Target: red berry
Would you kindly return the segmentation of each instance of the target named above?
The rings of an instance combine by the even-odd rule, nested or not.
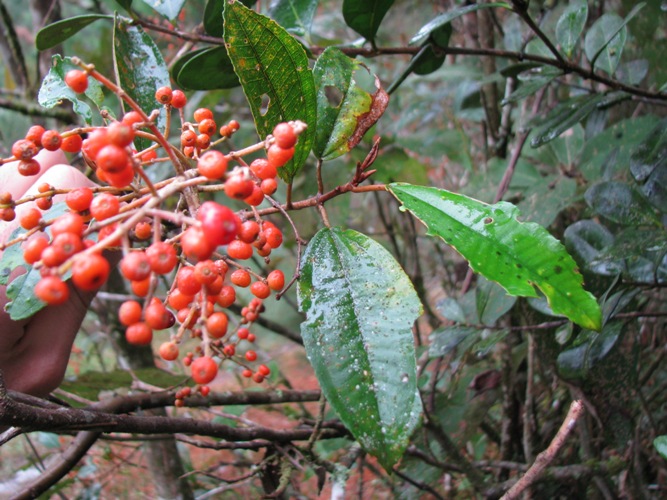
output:
[[[209,179],[219,179],[223,177],[228,165],[228,159],[224,154],[216,150],[211,150],[203,154],[199,159],[197,166],[198,172]]]
[[[264,200],[264,193],[260,187],[256,185],[253,185],[253,189],[251,195],[243,199],[244,202],[251,206],[257,206],[261,204]]]
[[[44,211],[48,210],[52,207],[53,203],[52,197],[48,196],[50,197],[43,197],[36,200],[36,204],[38,208]]]
[[[234,174],[227,179],[224,186],[224,190],[227,196],[234,199],[242,200],[252,194],[255,185],[252,181],[241,174]]]
[[[247,359],[249,361],[255,361],[257,358],[257,353],[254,351],[247,351],[245,354],[245,359]]]
[[[123,117],[121,121],[128,126],[132,127],[136,124],[141,123],[144,121],[140,113],[133,110],[126,113]]]
[[[40,125],[32,125],[26,134],[25,139],[30,141],[34,143],[37,147],[41,147],[41,138],[46,129]]]
[[[182,292],[179,288],[176,288],[170,292],[168,296],[168,304],[177,311],[185,308],[191,304],[194,299],[194,295],[189,295]]]
[[[205,119],[211,119],[213,118],[213,114],[211,110],[207,108],[198,108],[194,113],[193,115],[196,122],[200,122],[204,120]]]
[[[83,141],[82,137],[78,134],[73,134],[62,138],[62,142],[60,147],[62,151],[70,153],[77,153],[81,151],[82,147]]]
[[[212,118],[207,118],[202,120],[198,124],[198,129],[200,133],[210,136],[216,133],[217,125]]]
[[[219,276],[219,275],[212,260],[204,260],[197,263],[194,267],[194,277],[200,284],[205,285],[209,285],[213,283]]]
[[[153,333],[150,327],[146,323],[142,322],[137,322],[127,327],[125,334],[126,339],[128,343],[135,345],[148,345],[152,342]]]
[[[180,241],[183,252],[187,257],[197,261],[209,259],[216,248],[211,242],[207,235],[202,228],[196,227],[189,227],[183,234]]]
[[[240,227],[238,235],[238,239],[246,243],[253,243],[257,238],[259,234],[260,230],[259,224],[253,220],[249,220],[243,222]]]
[[[93,198],[93,192],[91,188],[87,187],[79,187],[81,188],[76,188],[66,194],[65,202],[70,209],[75,211],[82,212],[89,209]]]
[[[232,344],[228,344],[223,348],[223,352],[226,356],[231,357],[235,355],[236,349],[234,345]]]
[[[243,377],[247,378],[251,378],[253,374],[252,370],[248,369],[244,369],[241,374],[242,374]]]
[[[179,109],[184,108],[187,102],[187,98],[185,94],[180,90],[173,90],[171,104],[173,108]]]
[[[265,299],[270,296],[271,290],[269,286],[265,283],[261,281],[256,281],[250,286],[250,290],[252,294],[256,297],[261,299]]]
[[[263,194],[269,196],[273,194],[277,191],[278,185],[277,181],[273,178],[269,178],[261,181],[260,188]]]
[[[141,320],[142,312],[142,308],[139,302],[132,300],[127,300],[121,304],[118,313],[118,318],[122,325],[127,326],[137,323]]]
[[[102,286],[106,281],[110,272],[110,267],[109,263],[102,255],[96,254],[92,254],[75,260],[72,270],[72,282],[80,289],[86,291],[91,291],[96,290]]]
[[[293,127],[287,123],[278,123],[273,130],[273,135],[275,140],[275,144],[279,147],[283,149],[288,149],[293,147],[296,143],[297,139],[297,135],[294,131]]]
[[[94,161],[95,161],[100,150],[109,144],[106,128],[99,128],[91,132],[85,140],[83,140],[81,149],[85,156]]]
[[[231,258],[241,260],[245,260],[251,258],[253,254],[253,247],[249,244],[237,239],[228,244],[227,253]]]
[[[69,296],[69,289],[66,283],[58,276],[47,276],[40,279],[40,281],[35,285],[34,292],[37,298],[50,305],[57,305],[62,304],[68,300]]]
[[[95,159],[97,166],[105,172],[108,173],[120,172],[128,166],[129,156],[125,149],[114,144],[110,144],[103,147],[98,153]]]
[[[134,179],[134,169],[129,162],[124,169],[118,172],[109,172],[105,173],[105,181],[110,185],[117,188],[124,188],[130,185]],[[98,175],[104,171],[101,170],[97,171]]]
[[[48,247],[49,243],[47,238],[42,236],[38,236],[30,239],[23,246],[23,258],[27,264],[33,264],[41,259],[42,252]]]
[[[176,265],[178,261],[176,250],[173,245],[165,242],[155,242],[146,249],[146,253],[151,269],[158,274],[166,274],[172,271]]]
[[[173,342],[165,342],[159,346],[158,352],[161,358],[168,361],[172,361],[177,359],[179,355],[179,349],[177,345]]]
[[[183,148],[188,147],[192,147],[196,145],[197,134],[191,130],[184,130],[181,135],[181,145]]]
[[[210,391],[210,387],[206,385],[202,385],[204,386],[200,386],[199,392],[203,397],[207,397],[209,395]]]
[[[79,93],[84,93],[88,86],[88,79],[87,74],[83,71],[74,69],[67,72],[64,79],[67,86],[71,88],[74,92]]]
[[[236,294],[235,289],[231,286],[227,285],[222,287],[220,291],[216,300],[217,304],[224,308],[229,307],[234,303],[236,298]]]
[[[177,272],[177,286],[181,293],[189,296],[193,296],[201,290],[201,284],[195,277],[194,267],[189,266],[184,266]]]
[[[95,218],[96,220],[101,221],[117,215],[119,211],[120,205],[119,199],[115,196],[109,193],[101,193],[92,200],[90,207],[91,216]]]
[[[206,324],[206,328],[210,336],[216,338],[221,338],[225,336],[227,332],[228,324],[228,318],[226,314],[222,312],[215,312],[207,319]]]
[[[272,144],[267,151],[267,157],[268,161],[277,167],[284,166],[288,161],[292,159],[295,151],[293,147],[286,149],[281,148],[276,144]]]
[[[69,212],[63,214],[54,220],[51,226],[51,233],[54,238],[59,235],[65,233],[72,233],[80,236],[83,232],[85,225],[83,217],[79,214],[75,212]]]
[[[206,238],[212,246],[226,245],[235,239],[240,226],[240,221],[237,215],[229,208],[212,201],[207,201],[202,204],[197,213],[197,218],[202,224],[202,229]]]
[[[284,287],[285,281],[284,273],[281,270],[277,269],[272,271],[271,271],[267,277],[267,283],[269,287],[273,290],[278,291]]]
[[[107,128],[107,137],[109,142],[114,145],[123,148],[132,144],[135,137],[135,131],[132,126],[121,122],[112,122]]]
[[[230,281],[235,285],[244,288],[249,286],[251,282],[251,277],[247,270],[242,269],[238,269],[230,275]]]
[[[42,219],[42,213],[37,207],[31,207],[26,210],[22,212],[19,218],[19,222],[22,227],[27,230],[33,229],[38,226]]]
[[[120,262],[120,268],[121,272],[126,279],[133,281],[140,281],[149,277],[151,272],[151,268],[147,255],[142,251],[134,251],[126,254]]]
[[[271,372],[270,368],[267,366],[263,364],[260,364],[257,369],[257,373],[258,373],[265,377],[269,375]]]
[[[172,312],[168,310],[160,300],[154,297],[151,302],[147,307],[144,314],[144,320],[153,330],[161,330],[172,327],[175,322],[175,318]]]
[[[203,356],[194,360],[191,365],[191,374],[195,383],[200,384],[208,384],[216,377],[218,370],[218,365],[210,356]]]
[[[41,171],[41,166],[37,160],[33,159],[27,160],[21,160],[18,165],[17,168],[19,174],[25,176],[31,176],[36,175]]]
[[[59,132],[55,130],[48,130],[44,132],[41,138],[43,148],[49,151],[55,151],[60,149],[62,142],[62,138]]]
[[[252,378],[253,378],[253,381],[257,383],[261,383],[263,382],[265,377],[261,374],[259,373],[255,373]]]
[[[146,297],[150,288],[150,277],[143,280],[133,281],[130,282],[131,289],[134,294],[139,297]]]
[[[139,240],[147,240],[151,236],[152,232],[152,227],[150,223],[143,221],[139,221],[135,226],[133,230],[134,237]]]
[[[53,246],[46,246],[42,251],[40,257],[44,265],[48,267],[55,267],[60,265],[66,261],[68,257],[67,253],[61,247]]]
[[[155,92],[155,97],[158,103],[165,105],[171,103],[173,95],[173,92],[171,88],[167,86],[157,88],[156,94]]]
[[[264,232],[266,239],[267,244],[273,249],[278,248],[282,244],[283,238],[282,232],[278,228],[274,227],[268,227]]]
[[[211,139],[210,136],[204,133],[202,133],[197,135],[196,140],[195,146],[200,150],[205,150],[209,148],[211,143]]]
[[[40,151],[36,144],[31,141],[24,139],[20,139],[13,143],[11,150],[13,156],[18,160],[30,160]]]

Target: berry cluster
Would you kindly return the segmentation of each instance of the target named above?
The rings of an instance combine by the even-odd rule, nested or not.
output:
[[[140,345],[151,344],[155,330],[171,330],[170,339],[162,343],[157,351],[164,361],[178,360],[184,340],[197,339],[196,348],[182,357],[202,395],[209,394],[208,384],[215,378],[221,360],[239,364],[242,376],[260,383],[271,373],[264,363],[252,368],[258,356],[251,348],[256,336],[249,331],[265,309],[263,302],[276,292],[285,291],[285,275],[278,269],[263,277],[245,263],[256,255],[268,264],[271,252],[282,245],[283,235],[277,225],[261,217],[256,207],[277,190],[279,170],[293,157],[295,145],[304,126],[300,122],[280,123],[266,140],[251,148],[225,154],[213,147],[234,135],[240,125],[234,120],[219,128],[220,139],[212,141],[217,128],[212,111],[203,107],[194,111],[194,122],[185,122],[183,109],[187,102],[185,93],[164,86],[155,92],[156,101],[170,113],[175,108],[181,120],[180,145],[171,145],[152,120],[158,113],[145,114],[132,100],[123,95],[133,109],[117,120],[109,120],[105,126],[84,128],[61,133],[34,126],[12,148],[12,160],[17,161],[21,175],[36,175],[41,168],[34,158],[41,149],[80,153],[97,178],[108,187],[56,190],[50,185],[39,186],[39,196],[14,201],[9,193],[0,193],[0,214],[5,221],[15,219],[14,206],[34,200],[35,206],[23,211],[18,221],[26,231],[21,240],[25,262],[39,269],[42,276],[33,293],[50,306],[68,301],[67,273],[71,272],[71,283],[80,290],[95,291],[105,283],[111,271],[110,256],[121,254],[119,270],[135,297],[122,303],[117,313],[129,343]],[[64,79],[74,92],[84,92],[91,75],[113,90],[113,84],[87,66],[85,71],[71,70]],[[143,170],[158,161],[177,162],[174,178],[153,186]],[[215,201],[199,202],[204,191],[222,191],[231,199],[243,201],[249,208],[237,212]],[[51,207],[53,195],[65,192],[68,211],[52,220],[43,219],[43,211]],[[254,296],[237,317],[229,312],[237,301],[237,290],[246,288]],[[165,202],[170,196],[181,196],[189,210],[166,210],[159,207],[180,205]],[[155,144],[139,153],[133,147],[137,136],[154,140]],[[253,160],[248,166],[243,160],[243,155],[266,149],[266,157]],[[187,387],[177,394],[177,403],[192,393]],[[167,149],[167,159],[158,159],[157,148]],[[195,202],[185,196],[186,190],[195,188]]]

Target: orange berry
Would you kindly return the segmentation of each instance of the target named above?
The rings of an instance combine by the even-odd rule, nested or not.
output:
[[[137,345],[148,345],[152,342],[153,334],[152,330],[145,322],[137,322],[127,327],[125,334],[126,339],[130,344]]]
[[[200,384],[208,384],[216,377],[218,370],[218,365],[210,356],[203,356],[194,360],[191,365],[191,375],[195,383]]]
[[[210,336],[216,338],[220,338],[224,337],[227,332],[228,324],[228,319],[227,315],[223,312],[215,312],[206,320],[206,328]]]
[[[278,123],[273,130],[273,135],[275,140],[275,144],[279,147],[283,149],[288,149],[294,147],[297,141],[298,136],[294,131],[293,127],[287,123]]]
[[[80,289],[86,291],[91,291],[96,290],[102,286],[106,281],[110,272],[110,266],[108,261],[101,254],[92,254],[75,260],[72,270],[72,282]]]
[[[67,86],[75,92],[78,93],[84,93],[88,86],[88,79],[87,74],[83,71],[76,69],[72,69],[65,74],[64,80]]]
[[[256,281],[250,286],[250,290],[252,294],[256,297],[261,299],[265,299],[270,296],[271,290],[269,286],[265,283],[261,281]]]
[[[161,358],[168,361],[172,361],[177,359],[179,355],[179,348],[175,343],[170,341],[171,342],[165,342],[159,346],[158,352]]]
[[[69,296],[69,289],[66,283],[58,276],[47,276],[40,279],[40,281],[35,285],[34,292],[37,298],[50,305],[57,305],[62,304],[68,300]]]
[[[129,326],[138,322],[141,320],[142,312],[142,308],[139,302],[132,300],[127,300],[121,304],[118,313],[118,317],[121,324],[125,326]]]
[[[39,225],[42,219],[42,212],[38,208],[34,207],[30,207],[22,212],[19,218],[19,222],[22,227],[27,230],[33,229]]]
[[[245,288],[249,286],[251,282],[251,277],[247,270],[242,269],[238,269],[230,275],[230,280],[234,285]]]

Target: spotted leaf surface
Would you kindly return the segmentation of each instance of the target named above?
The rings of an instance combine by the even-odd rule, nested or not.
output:
[[[342,421],[362,446],[388,470],[400,459],[420,419],[422,403],[418,392],[412,325],[421,312],[421,304],[410,281],[392,255],[377,242],[355,231],[336,228],[319,230],[310,242],[303,256],[298,289],[299,307],[307,316],[301,327],[304,346],[325,396]]]
[[[440,189],[404,184],[391,184],[388,188],[404,207],[427,226],[429,235],[437,236],[456,249],[469,263],[473,270],[501,285],[510,295],[532,297],[537,297],[536,286],[545,295],[554,313],[564,315],[572,321],[586,328],[597,330],[601,329],[601,311],[595,297],[583,288],[583,279],[574,261],[562,244],[540,225],[533,223],[523,223],[517,220],[520,211],[513,205],[503,201],[489,205],[465,196]]]

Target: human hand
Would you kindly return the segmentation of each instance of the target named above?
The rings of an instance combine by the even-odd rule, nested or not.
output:
[[[73,342],[94,293],[84,293],[70,285],[70,299],[62,305],[46,307],[31,317],[20,321],[13,321],[4,308],[8,301],[5,287],[0,285],[0,367],[7,388],[39,396],[45,396],[59,385],[64,376]],[[19,175],[16,162],[0,166],[0,191],[9,191],[15,200],[37,193],[37,187],[45,182],[56,188],[74,188],[95,185],[78,170],[66,163],[66,157],[61,151],[51,152],[43,150],[36,157],[42,167],[37,175],[28,177]],[[27,203],[16,207],[17,218],[11,222],[0,221],[0,241],[4,242],[18,225],[19,215],[33,204]],[[24,271],[17,268],[10,276],[10,282]],[[54,196],[54,204],[61,200],[61,196]]]

